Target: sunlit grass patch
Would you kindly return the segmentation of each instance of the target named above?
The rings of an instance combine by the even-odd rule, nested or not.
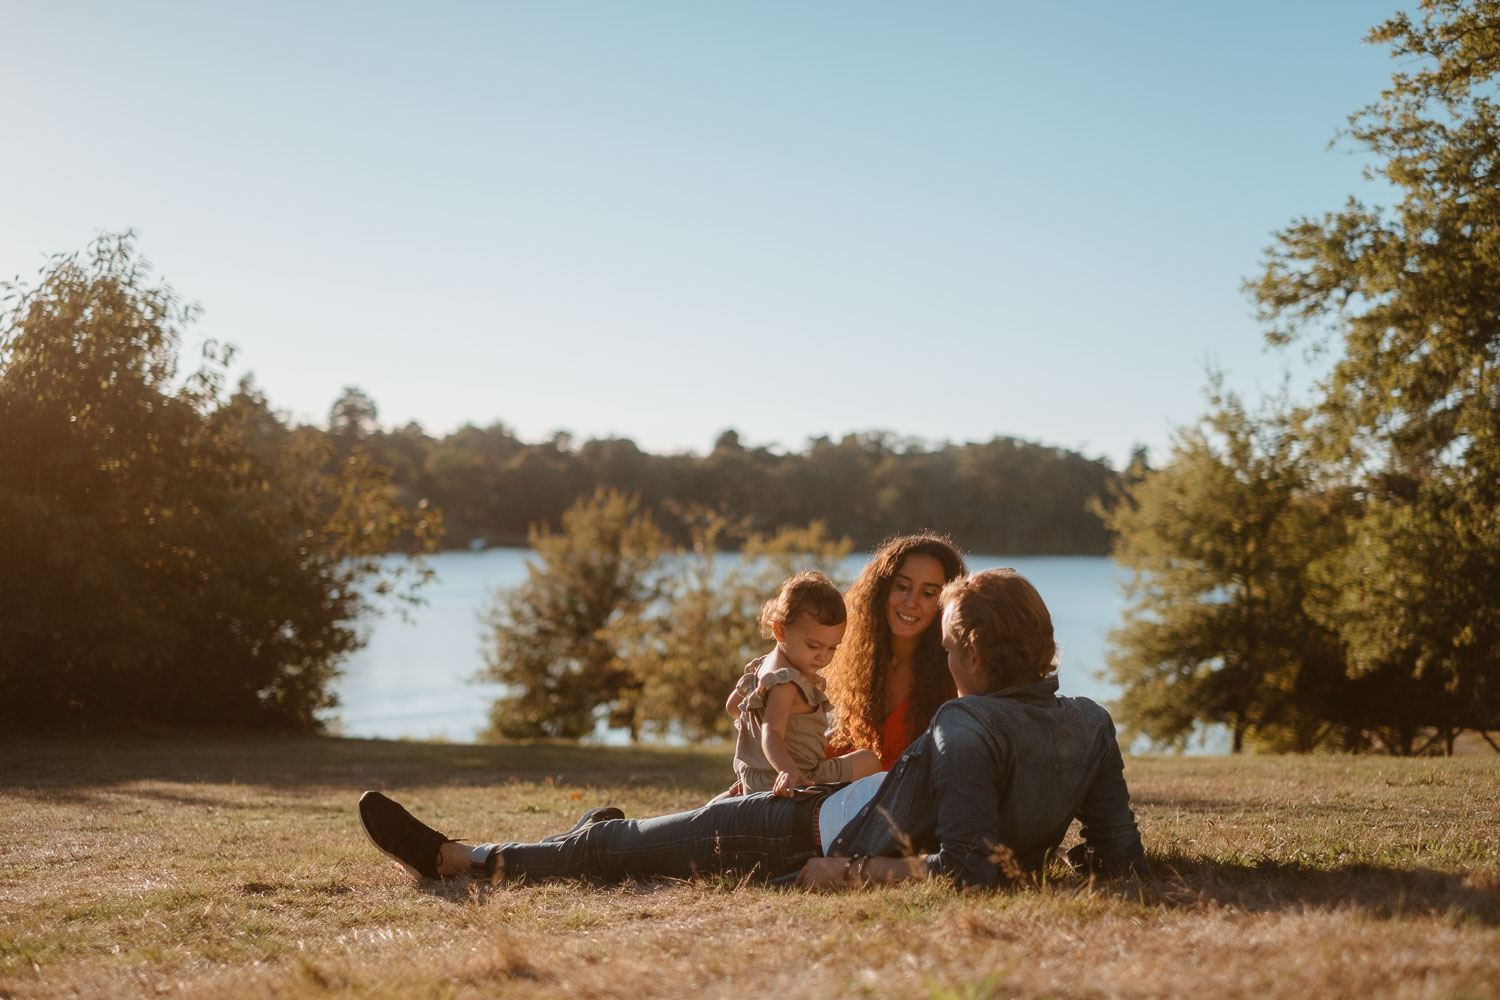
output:
[[[1145,881],[1100,881],[1055,869],[994,892],[957,893],[934,882],[824,895],[774,890],[735,875],[593,887],[559,883],[521,887],[415,882],[367,844],[355,821],[354,802],[365,787],[384,787],[447,833],[479,839],[529,838],[568,828],[585,808],[612,802],[635,816],[698,806],[723,784],[725,749],[661,752],[551,746],[467,747],[343,740],[114,741],[106,754],[86,742],[0,747],[0,996],[413,997],[688,997],[1161,996],[1493,996],[1500,977],[1500,766],[1487,757],[1422,762],[1343,758],[1135,759],[1126,766],[1155,874]],[[27,769],[5,767],[17,752],[30,755]]]

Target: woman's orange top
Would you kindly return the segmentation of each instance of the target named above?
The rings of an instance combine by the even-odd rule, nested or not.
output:
[[[881,757],[882,769],[889,770],[920,733],[921,729],[912,730],[907,719],[910,698],[909,694],[901,700],[893,711],[885,718],[880,727]],[[850,752],[856,748],[829,741],[825,753],[830,759]]]
[[[910,699],[908,695],[901,700],[896,707],[885,719],[880,728],[882,769],[889,770],[920,733],[911,731],[907,719]]]

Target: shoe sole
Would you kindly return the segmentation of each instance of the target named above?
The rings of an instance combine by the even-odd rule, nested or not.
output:
[[[433,880],[426,875],[398,856],[389,851],[376,841],[367,824],[364,813],[363,804],[366,797],[374,793],[368,791],[361,795],[359,811],[362,831],[373,846],[383,854],[396,862],[409,874],[414,878],[421,881],[429,881]],[[439,875],[436,880],[441,881],[443,877]]]

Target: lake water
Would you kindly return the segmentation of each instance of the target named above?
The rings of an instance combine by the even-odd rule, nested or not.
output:
[[[422,590],[427,603],[409,613],[407,621],[393,613],[369,623],[369,643],[347,661],[335,690],[341,704],[331,715],[336,732],[355,737],[442,739],[469,743],[486,724],[489,706],[500,693],[500,685],[472,681],[483,665],[480,617],[496,589],[512,587],[524,581],[528,549],[498,549],[477,552],[443,552],[428,559],[438,577]],[[1106,702],[1118,695],[1118,688],[1099,674],[1104,665],[1105,633],[1119,625],[1123,602],[1118,584],[1125,574],[1107,557],[1028,557],[974,556],[967,560],[973,571],[1010,565],[1030,579],[1048,603],[1061,652],[1061,692]],[[845,564],[852,579],[869,556],[856,553]],[[740,664],[724,664],[725,692],[739,672]]]

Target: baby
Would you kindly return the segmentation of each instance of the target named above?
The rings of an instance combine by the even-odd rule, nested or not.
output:
[[[777,643],[771,652],[750,662],[726,702],[727,712],[736,719],[737,734],[734,767],[742,793],[769,791],[789,796],[797,785],[851,781],[880,771],[879,757],[867,749],[826,760],[827,712],[833,707],[823,690],[818,672],[829,663],[845,631],[846,611],[842,595],[824,575],[809,570],[787,579],[777,596],[763,606],[760,618],[763,631]]]

